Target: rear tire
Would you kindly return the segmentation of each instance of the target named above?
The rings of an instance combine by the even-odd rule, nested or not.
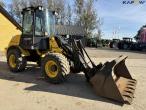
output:
[[[15,72],[20,72],[25,70],[26,64],[27,62],[25,58],[23,57],[21,57],[21,52],[17,49],[12,49],[8,51],[7,58],[7,63],[9,67],[10,71]]]
[[[67,60],[62,54],[56,53],[50,53],[48,54],[43,58],[41,67],[42,69],[43,74],[46,80],[49,82],[57,84],[58,83],[63,83],[61,82],[65,81],[67,74],[69,74],[70,70],[70,66],[68,61]]]

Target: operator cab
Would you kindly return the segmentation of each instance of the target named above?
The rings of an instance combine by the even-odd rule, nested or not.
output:
[[[50,36],[53,35],[54,35],[55,31],[55,13],[46,8],[45,10],[44,8],[40,6],[38,7],[31,7],[23,9],[22,13],[23,17],[22,26],[23,27],[22,31],[22,35],[20,41],[20,46],[24,49],[36,49],[45,50],[49,48],[49,44],[48,46],[49,41],[48,41]]]

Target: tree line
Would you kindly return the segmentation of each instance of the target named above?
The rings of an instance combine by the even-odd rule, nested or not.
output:
[[[89,38],[93,36],[92,35],[93,31],[96,31],[96,37],[101,38],[101,28],[102,22],[95,9],[95,5],[94,7],[95,2],[99,2],[96,0],[71,0],[69,1],[73,3],[71,3],[67,2],[70,0],[12,0],[11,4],[9,4],[8,9],[9,9],[9,13],[20,23],[21,23],[21,12],[23,8],[31,6],[40,6],[40,5],[44,7],[48,7],[49,9],[54,10],[58,13],[60,17],[57,19],[57,23],[59,24],[66,25],[74,25],[81,26],[84,28],[86,36],[87,37]],[[0,0],[0,4],[1,6],[5,6],[4,2],[1,0]]]
[[[3,1],[1,0],[0,1],[0,6],[4,7],[5,6]]]

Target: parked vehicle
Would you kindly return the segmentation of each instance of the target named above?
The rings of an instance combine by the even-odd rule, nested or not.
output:
[[[131,48],[133,44],[132,38],[126,37],[124,37],[123,40],[119,41],[118,46],[119,50],[120,49],[126,50],[131,49]]]
[[[120,40],[121,39],[114,39],[109,43],[109,47],[112,48],[117,48],[118,44]]]
[[[109,47],[109,43],[112,41],[108,39],[102,39],[101,42],[103,47]]]
[[[146,50],[146,28],[143,28],[140,33],[138,42],[139,44],[139,50]]]
[[[98,38],[87,38],[86,41],[86,46],[89,47],[94,47],[99,48],[97,47],[102,47],[102,43],[101,40],[96,39]]]

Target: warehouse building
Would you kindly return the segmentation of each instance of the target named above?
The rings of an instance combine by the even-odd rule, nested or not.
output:
[[[10,16],[10,15],[4,8],[0,6],[0,51],[4,51],[4,50],[8,45],[8,44],[12,37],[16,35],[21,34],[21,26],[16,22],[14,18]]]

